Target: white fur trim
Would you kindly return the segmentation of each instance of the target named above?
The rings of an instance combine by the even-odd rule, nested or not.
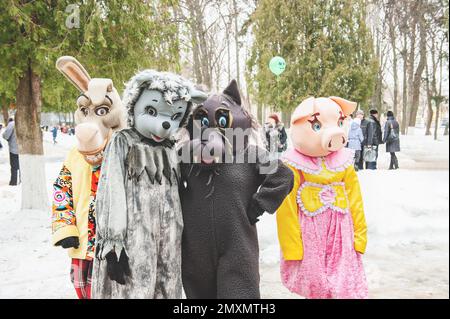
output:
[[[342,182],[336,182],[328,184],[319,184],[306,181],[302,183],[297,192],[297,202],[301,211],[307,216],[312,217],[316,216],[324,212],[328,209],[330,209],[336,212],[343,214],[349,213],[349,203],[347,195],[345,191],[345,184]],[[339,207],[337,207],[330,203],[325,203],[319,198],[323,205],[322,207],[313,212],[311,212],[305,208],[304,204],[301,198],[301,193],[304,188],[309,187],[316,187],[324,189],[322,190],[328,189],[334,186],[343,186],[347,202],[347,208],[343,209]],[[333,188],[332,190],[334,193],[335,191]]]

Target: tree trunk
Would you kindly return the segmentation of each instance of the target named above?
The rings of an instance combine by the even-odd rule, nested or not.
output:
[[[289,128],[290,127],[291,117],[291,112],[282,111],[282,121],[286,128]]]
[[[17,111],[15,117],[15,131],[19,145],[20,161],[20,173],[22,185],[22,209],[27,209],[48,210],[48,198],[46,188],[45,166],[44,163],[42,134],[40,127],[41,97],[41,84],[40,77],[33,72],[30,63],[27,69],[21,77],[16,91]]]
[[[389,35],[393,58],[392,62],[393,74],[394,85],[393,100],[393,111],[395,116],[398,116],[398,64],[396,47],[396,43],[397,39],[395,26],[393,18],[393,14],[391,11],[388,16]]]
[[[8,112],[9,106],[9,104],[6,99],[2,105],[2,114],[5,127],[7,123],[9,118],[9,110]]]
[[[404,40],[403,38],[404,43],[402,52],[403,64],[403,81],[402,96],[403,94],[402,101],[402,107],[401,128],[401,132],[404,136],[406,134],[407,120],[408,97],[407,91],[408,93],[407,72],[408,65],[407,52],[407,42],[406,38],[407,36],[405,32],[404,34]]]
[[[429,71],[427,65],[426,70],[426,82],[427,102],[427,111],[426,130],[425,135],[427,136],[432,134],[431,131],[431,126],[433,117],[432,98],[432,94],[430,86]]]
[[[420,99],[420,91],[422,79],[422,76],[426,62],[427,52],[426,41],[427,43],[427,35],[426,24],[423,15],[424,7],[421,1],[418,7],[419,21],[419,31],[420,35],[419,50],[419,61],[418,65],[414,74],[412,90],[412,96],[411,111],[409,121],[409,127],[415,127],[416,123],[417,115]]]
[[[408,102],[409,104],[406,110],[405,119],[406,133],[410,124],[409,120],[411,116],[411,104],[413,100],[414,73],[415,55],[415,42],[416,38],[415,31],[416,31],[415,22],[412,22],[410,37],[410,49],[409,53],[407,69],[408,85]]]
[[[235,44],[236,64],[236,78],[239,89],[240,87],[240,78],[239,49],[239,42],[238,37],[239,39],[238,24],[238,16],[239,14],[236,1],[237,0],[233,0],[234,20],[234,28]]]
[[[436,103],[436,112],[435,119],[434,136],[434,140],[437,140],[438,131],[439,123],[439,115],[440,103]]]

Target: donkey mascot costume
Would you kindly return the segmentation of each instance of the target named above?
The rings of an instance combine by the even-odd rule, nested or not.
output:
[[[119,94],[114,87],[111,79],[99,78],[91,79],[85,69],[74,57],[64,56],[57,60],[56,67],[81,93],[77,100],[77,109],[75,113],[77,146],[70,151],[53,186],[52,224],[53,244],[68,249],[69,255],[72,259],[71,280],[74,285],[78,297],[82,299],[90,298],[91,292],[91,278],[94,254],[96,225],[95,218],[95,205],[98,179],[103,156],[103,151],[114,131],[125,127],[125,108],[123,108]]]
[[[178,181],[180,175],[174,138],[176,132],[187,122],[193,102],[201,102],[207,98],[206,94],[195,89],[193,84],[178,75],[150,70],[144,70],[136,75],[127,83],[123,98],[124,103],[128,109],[128,121],[130,128],[117,132],[108,146],[99,185],[99,192],[97,196],[98,235],[93,277],[93,298],[182,298],[181,263],[181,239],[183,227]]]

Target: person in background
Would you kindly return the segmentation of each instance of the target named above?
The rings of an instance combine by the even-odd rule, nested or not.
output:
[[[383,144],[381,125],[378,118],[378,111],[374,109],[370,110],[370,115],[367,121],[366,127],[363,131],[364,137],[365,137],[364,146],[375,151],[375,157],[374,161],[366,161],[366,169],[370,169],[374,170],[377,169],[377,165],[378,151],[379,144]]]
[[[279,119],[278,114],[271,114],[268,118],[265,127],[264,126],[265,132],[267,150],[270,152],[276,152],[280,153],[284,152],[287,148],[287,135],[285,130],[284,125]]]
[[[13,118],[8,119],[8,124],[3,134],[3,138],[8,142],[10,159],[11,175],[9,185],[14,186],[18,185],[18,179],[19,175],[18,173],[20,168],[19,163],[19,153],[17,141],[15,131],[15,123]]]
[[[57,125],[53,126],[52,131],[51,129],[53,140],[53,144],[56,144],[57,143],[56,138],[57,138],[58,130],[59,130],[57,126],[55,126]]]
[[[390,162],[389,170],[395,169],[399,169],[398,161],[397,157],[395,153],[400,151],[400,134],[399,124],[395,118],[393,111],[387,111],[387,120],[385,124],[383,142],[386,143],[386,152],[389,152],[391,157]]]
[[[364,141],[365,141],[367,137],[364,134],[364,133],[366,130],[367,125],[367,121],[364,116],[365,115],[363,110],[357,110],[355,114],[355,121],[356,119],[359,121],[359,125],[363,134],[363,142],[361,144],[361,151],[359,159],[357,163],[357,167],[359,171],[360,170],[364,169],[364,164],[363,153]]]
[[[354,150],[355,152],[355,156],[354,163],[355,171],[358,171],[362,150],[362,144],[364,140],[363,132],[362,131],[360,126],[361,120],[360,118],[356,117],[351,121],[350,125],[350,129],[348,135],[348,143],[347,147]]]

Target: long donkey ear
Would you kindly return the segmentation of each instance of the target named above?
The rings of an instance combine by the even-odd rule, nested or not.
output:
[[[229,96],[239,105],[241,105],[241,98],[236,80],[233,79],[225,89],[223,92],[225,94]]]
[[[314,114],[314,107],[315,99],[314,97],[310,97],[300,103],[294,111],[291,117],[291,125],[293,125],[298,121],[311,116]]]
[[[329,98],[339,105],[343,112],[345,116],[347,116],[354,112],[357,106],[357,104],[356,102],[352,102],[342,98],[334,96],[329,97]]]
[[[56,67],[82,94],[88,90],[88,85],[91,79],[88,73],[85,69],[74,57],[68,56],[61,56],[56,62]]]

